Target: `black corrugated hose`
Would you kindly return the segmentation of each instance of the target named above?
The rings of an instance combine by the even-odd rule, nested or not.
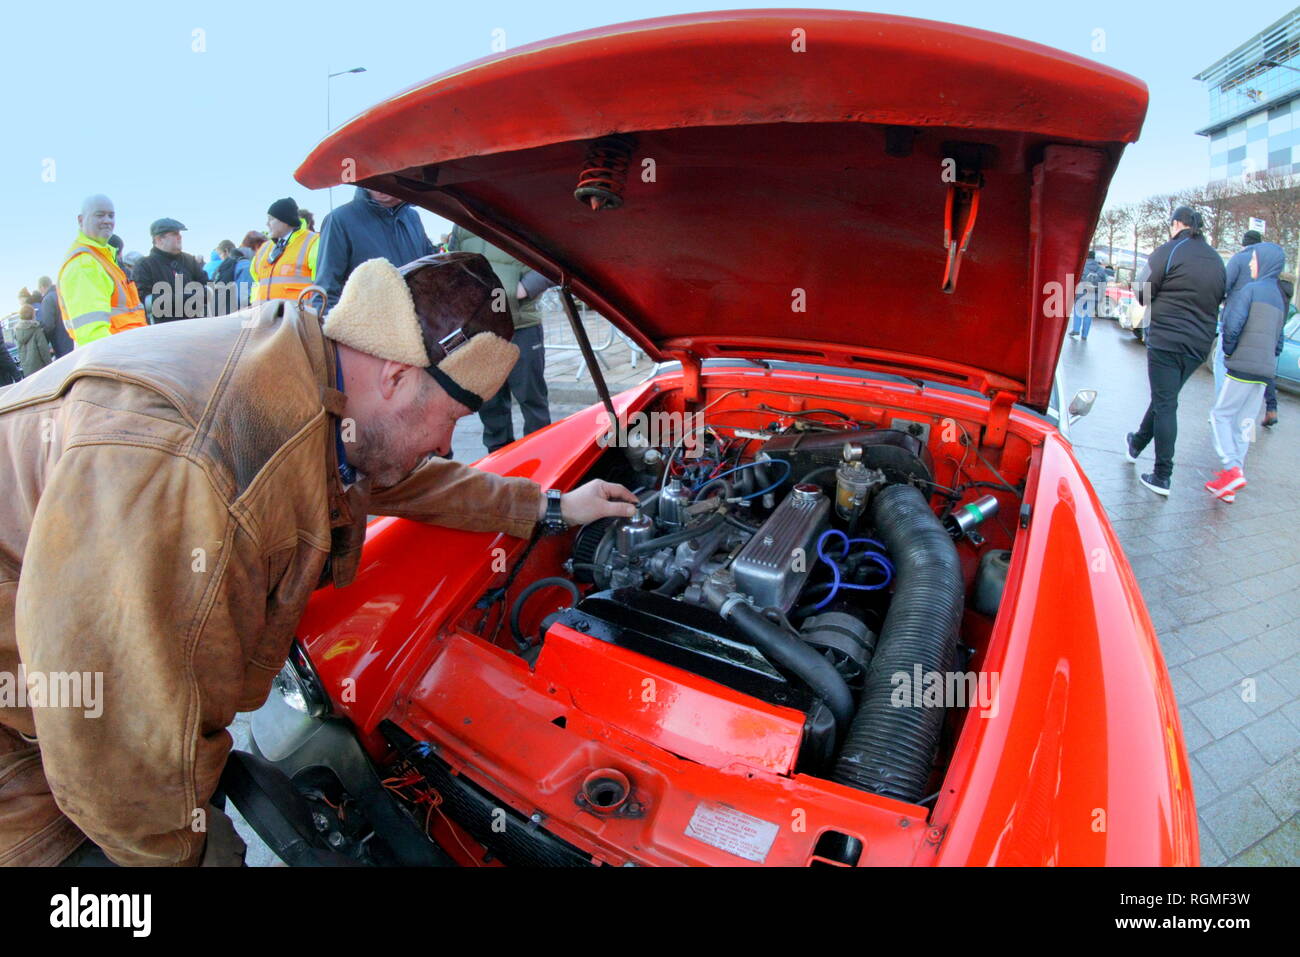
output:
[[[837,729],[837,740],[842,740],[853,718],[853,696],[845,680],[826,657],[789,630],[764,616],[763,612],[742,601],[731,605],[724,616],[738,627],[772,663],[798,676],[826,705],[834,717]]]
[[[923,673],[937,672],[946,677],[955,660],[965,589],[956,547],[923,495],[915,486],[900,484],[887,486],[875,496],[870,507],[871,519],[895,569],[895,588],[859,707],[838,757],[832,779],[838,783],[916,804],[924,795],[940,739],[945,711],[943,707],[914,706],[910,694],[906,706],[895,707],[891,701],[895,688],[893,676],[901,672],[912,683],[917,663]]]

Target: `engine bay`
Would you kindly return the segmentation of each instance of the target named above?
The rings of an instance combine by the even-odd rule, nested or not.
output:
[[[734,388],[708,397],[688,412],[678,393],[665,393],[611,441],[587,476],[620,482],[636,492],[640,504],[632,518],[595,521],[540,549],[536,539],[514,560],[505,581],[477,604],[473,631],[535,663],[550,630],[560,624],[805,716],[796,771],[918,805],[932,800],[967,708],[899,696],[899,681],[976,669],[1001,598],[1014,537],[1007,519],[1020,507],[1029,460],[1029,445],[1010,436],[1006,448],[981,449],[979,422],[786,392]]]

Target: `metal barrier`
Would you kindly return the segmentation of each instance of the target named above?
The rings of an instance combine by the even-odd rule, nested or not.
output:
[[[638,366],[644,354],[631,338],[622,333],[611,323],[598,313],[579,303],[580,318],[587,330],[593,352],[601,366],[607,370],[612,368],[610,361],[604,353],[617,344],[626,345],[629,351],[629,361],[634,368]],[[539,296],[538,309],[542,317],[546,351],[550,352],[569,352],[580,353],[580,349],[561,304],[558,287],[551,287]],[[579,359],[574,376],[574,381],[579,381],[587,372],[586,364]]]

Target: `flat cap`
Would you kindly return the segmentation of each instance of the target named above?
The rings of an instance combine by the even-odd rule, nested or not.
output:
[[[187,230],[186,226],[174,218],[164,217],[153,222],[150,226],[150,232],[151,238],[169,232]]]

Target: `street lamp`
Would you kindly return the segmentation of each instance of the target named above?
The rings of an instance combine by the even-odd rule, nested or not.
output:
[[[366,72],[366,68],[362,67],[358,67],[350,69],[327,74],[327,133],[332,130],[331,113],[331,89],[330,82],[334,77],[350,74],[354,74]],[[331,213],[333,211],[332,186],[328,189]]]

